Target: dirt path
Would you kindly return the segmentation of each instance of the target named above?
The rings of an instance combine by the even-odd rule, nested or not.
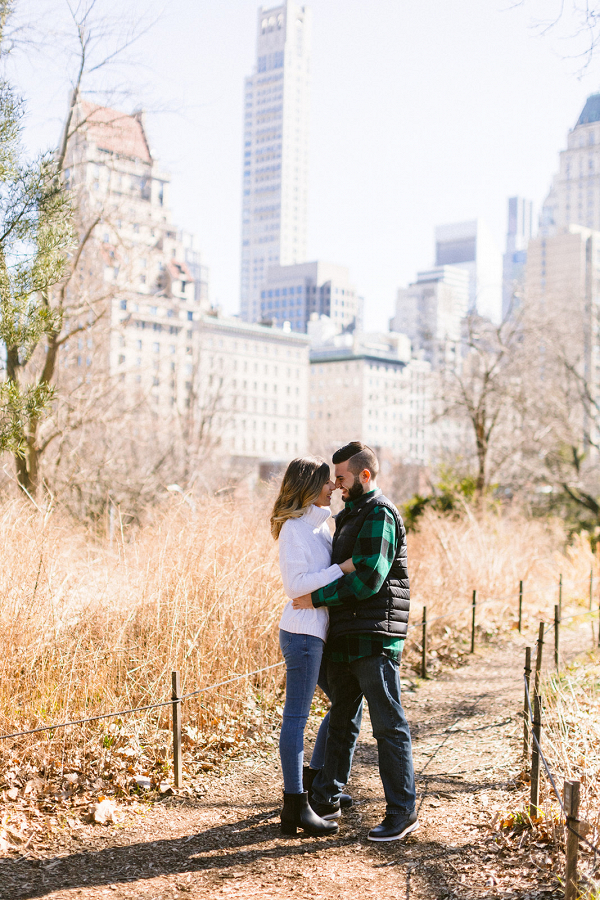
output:
[[[174,797],[127,819],[121,826],[88,826],[65,834],[55,846],[0,861],[0,897],[9,900],[43,897],[65,900],[72,897],[159,900],[176,897],[339,897],[450,898],[545,898],[562,896],[543,846],[525,854],[497,843],[488,829],[495,812],[514,803],[515,778],[520,767],[523,642],[518,640],[476,654],[471,664],[416,687],[408,683],[403,698],[412,731],[421,828],[404,843],[372,844],[366,840],[367,830],[383,818],[384,806],[375,746],[366,717],[349,788],[357,803],[343,816],[339,833],[331,839],[283,838],[279,830],[280,777],[276,753],[240,761],[224,778],[206,777],[207,794],[199,798]],[[570,655],[589,644],[589,628],[563,634],[563,654]]]

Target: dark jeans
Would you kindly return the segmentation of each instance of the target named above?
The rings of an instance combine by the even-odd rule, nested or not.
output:
[[[414,810],[416,797],[410,732],[401,703],[399,665],[381,654],[362,658],[348,664],[327,662],[327,678],[331,703],[329,726],[324,766],[313,781],[313,793],[318,802],[329,803],[337,800],[349,778],[354,751],[360,728],[361,703],[364,695],[368,703],[374,737],[378,746],[379,770],[384,789],[387,814],[410,813]]]

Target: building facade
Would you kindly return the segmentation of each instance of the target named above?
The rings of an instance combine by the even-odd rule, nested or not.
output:
[[[355,288],[350,282],[348,268],[318,261],[287,266],[274,266],[269,268],[266,281],[260,293],[261,320],[281,325],[287,321],[294,331],[306,332],[311,316],[328,316],[337,331],[361,329],[362,305]]]
[[[445,265],[417,273],[417,281],[406,288],[398,289],[395,315],[390,321],[391,331],[405,333],[410,338],[414,355],[426,360],[436,370],[446,367],[455,367],[460,357],[461,323],[467,312],[469,304],[469,272],[458,266]]]
[[[407,464],[425,465],[429,462],[430,368],[428,362],[407,358],[406,340],[403,335],[388,334],[356,337],[346,343],[339,342],[313,349],[310,357],[309,445],[312,452],[326,454],[351,440],[360,440],[377,450]]]
[[[306,452],[307,442],[309,343],[307,337],[286,330],[245,323],[236,318],[204,314],[198,324],[199,358],[199,383],[203,391],[202,406],[208,416],[215,416],[216,433],[224,453],[240,460],[263,460],[286,461]]]
[[[198,445],[219,449],[220,454],[253,463],[262,460],[285,460],[305,451],[307,442],[308,337],[289,331],[220,316],[208,302],[208,272],[191,236],[173,226],[168,201],[169,178],[150,153],[142,118],[85,103],[76,111],[80,124],[69,146],[68,183],[93,224],[89,245],[89,264],[97,269],[94,288],[101,300],[106,327],[100,331],[95,327],[76,335],[63,346],[63,366],[91,385],[101,369],[128,404],[149,409],[155,418]]]
[[[91,320],[105,323],[103,328],[95,326],[62,346],[65,367],[81,370],[79,377],[86,382],[103,372],[111,382],[117,380],[132,401],[146,400],[157,413],[165,414],[189,404],[187,370],[194,353],[194,323],[207,300],[208,275],[191,237],[172,224],[169,197],[170,178],[151,153],[142,114],[128,114],[81,100],[75,111],[73,133],[68,144],[65,177],[68,188],[76,195],[83,263],[77,274],[77,288],[87,299]],[[203,274],[202,289],[198,291],[188,260],[192,254],[191,264]]]
[[[502,315],[503,320],[514,310],[520,306],[522,293],[524,288],[525,272],[527,257],[527,246],[533,235],[533,205],[531,201],[521,197],[513,197],[508,199],[508,223],[506,241],[506,251],[503,258]]]
[[[567,229],[551,236],[540,236],[530,242],[526,268],[525,297],[528,310],[542,323],[548,346],[560,354],[581,379],[579,391],[572,396],[574,405],[581,400],[581,385],[585,384],[585,401],[597,409],[600,402],[600,232],[577,225],[570,225]],[[548,352],[543,344],[539,349],[540,378],[547,381],[544,370],[548,367],[551,374],[554,369],[554,360],[548,357]],[[585,421],[581,424],[584,441],[591,436],[592,421]],[[594,432],[593,439],[597,443],[599,435]]]
[[[257,322],[261,317],[260,295],[269,267],[292,265],[305,260],[307,252],[309,98],[310,50],[310,10],[290,0],[272,9],[260,8],[258,12],[256,62],[253,74],[245,80],[242,210],[241,285],[241,317],[248,322]]]
[[[502,303],[502,256],[488,228],[481,219],[439,226],[435,230],[435,267],[451,265],[462,268],[469,273],[469,311],[497,322],[501,321]]]
[[[566,149],[559,153],[559,171],[555,176],[549,193],[543,205],[540,217],[540,234],[547,237],[559,233],[574,223],[594,230],[600,230],[600,92],[588,98],[575,126],[568,135]]]

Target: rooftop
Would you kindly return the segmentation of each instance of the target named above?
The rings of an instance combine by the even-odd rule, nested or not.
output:
[[[85,100],[80,103],[82,119],[85,123],[85,129],[88,139],[94,142],[98,148],[132,159],[138,159],[144,162],[152,163],[152,158],[142,121],[141,114],[130,115],[120,111],[97,105]]]
[[[594,123],[600,121],[600,93],[595,93],[588,97],[575,127],[582,125]]]

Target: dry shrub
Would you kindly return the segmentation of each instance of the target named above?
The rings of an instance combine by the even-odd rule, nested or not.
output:
[[[276,628],[285,601],[277,564],[277,548],[268,530],[269,495],[232,499],[203,498],[195,514],[176,497],[151,512],[146,525],[129,529],[117,527],[112,543],[55,511],[45,516],[18,501],[0,507],[0,727],[4,733],[169,699],[171,670],[179,670],[185,692],[280,662]],[[592,558],[587,543],[579,541],[563,554],[564,536],[558,524],[493,513],[450,519],[428,512],[418,533],[410,536],[409,561],[418,622],[421,604],[427,603],[430,619],[464,607],[477,587],[480,601],[501,598],[481,607],[479,620],[484,631],[515,622],[519,578],[526,582],[526,613],[531,619],[549,611],[555,600],[558,571],[563,571],[566,599],[584,598]],[[233,728],[239,739],[261,723],[282,694],[282,667],[204,694],[184,704],[184,722],[193,729],[197,743],[213,740],[215,731]],[[87,735],[110,734],[110,719],[82,729],[74,728],[23,740],[0,742],[0,754],[12,749],[70,752]],[[169,707],[123,719],[123,728],[166,740]],[[449,645],[448,632],[460,638],[470,622],[468,611],[433,625],[433,634],[440,650]],[[407,661],[414,660],[418,642],[408,643]]]

